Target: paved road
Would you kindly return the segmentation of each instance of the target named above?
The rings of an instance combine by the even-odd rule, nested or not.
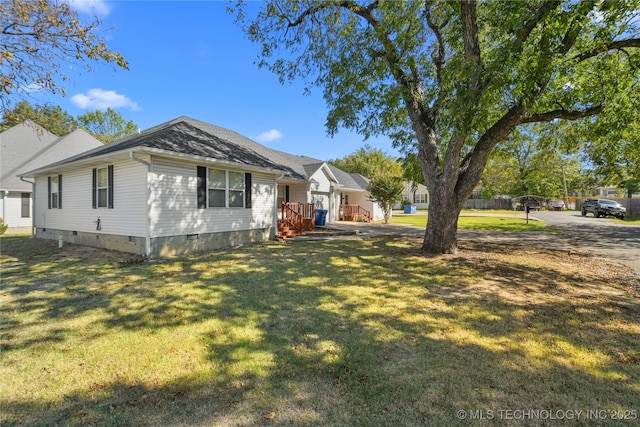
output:
[[[631,267],[640,278],[640,227],[618,223],[606,218],[595,218],[591,215],[584,217],[578,212],[544,212],[535,212],[534,216],[559,230],[563,239],[575,248],[598,254]]]

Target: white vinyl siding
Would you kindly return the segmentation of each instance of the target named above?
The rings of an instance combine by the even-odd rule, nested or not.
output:
[[[311,192],[311,201],[314,205],[315,209],[327,210],[327,218],[329,222],[335,219],[337,215],[337,206],[331,201],[331,180],[327,174],[324,167],[317,170],[310,178],[311,184],[310,188]]]
[[[0,217],[4,215],[3,222],[11,228],[26,227],[30,227],[32,224],[32,217],[22,217],[22,207],[23,201],[22,196],[23,192],[10,192],[7,194],[3,194],[1,200]],[[46,203],[46,177],[45,179],[45,202]],[[47,205],[45,203],[45,209],[46,209]]]
[[[35,219],[36,227],[45,228],[130,236],[145,236],[147,227],[147,185],[146,181],[147,167],[131,160],[114,163],[114,209],[93,209],[92,203],[93,167],[82,168],[71,172],[65,172],[63,176],[63,202],[62,209],[47,209],[47,177],[37,177],[36,182],[36,204]],[[96,230],[96,221],[100,218],[101,230]]]
[[[289,184],[289,202],[297,202],[308,203],[310,200],[310,195],[308,190],[308,186],[307,182],[302,184]]]
[[[163,158],[154,158],[151,179],[151,189],[152,187],[150,214],[152,237],[158,237],[255,229],[271,227],[273,223],[273,208],[275,201],[275,185],[273,175],[252,172],[252,189],[245,189],[252,192],[252,207],[240,209],[220,209],[216,208],[198,209],[197,184],[197,165],[189,162],[181,162]],[[244,170],[232,171],[244,175]],[[244,176],[242,183],[244,187]]]

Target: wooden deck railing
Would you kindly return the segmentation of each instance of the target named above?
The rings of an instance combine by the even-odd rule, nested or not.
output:
[[[366,209],[359,205],[353,204],[341,204],[340,207],[340,219],[346,221],[362,221],[369,222],[373,221],[373,217],[370,211]]]
[[[307,231],[313,230],[315,226],[315,211],[314,204],[310,203],[288,202],[283,202],[282,207],[281,220],[285,222],[290,226],[297,230],[301,234]]]

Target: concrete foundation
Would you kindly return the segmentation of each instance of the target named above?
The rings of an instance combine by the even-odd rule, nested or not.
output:
[[[275,237],[271,227],[261,229],[233,231],[227,232],[185,235],[150,238],[151,258],[181,255],[198,252],[204,252],[227,247],[266,241]],[[65,242],[81,245],[126,252],[145,256],[145,248],[146,238],[142,236],[124,236],[98,233],[51,229],[37,227],[36,237],[41,238],[55,240],[61,239]]]
[[[269,228],[212,233],[151,238],[151,251],[152,257],[162,257],[180,255],[199,252],[205,252],[222,248],[266,241],[274,237],[272,231],[272,227]]]
[[[38,227],[36,233],[36,237],[45,239],[58,240],[61,238],[65,242],[81,245],[132,253],[145,256],[145,238],[138,236],[123,236],[98,233],[51,229],[52,228],[42,228]]]

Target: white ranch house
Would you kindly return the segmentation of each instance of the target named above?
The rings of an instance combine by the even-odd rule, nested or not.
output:
[[[360,175],[347,173],[320,160],[271,150],[235,132],[186,117],[181,117],[119,141],[25,173],[23,177],[35,180],[35,235],[39,237],[135,253],[152,257],[180,254],[272,239],[279,234],[298,234],[314,227],[314,210],[325,210],[327,223],[343,219],[368,221],[382,218],[382,210],[368,198],[368,180]]]

